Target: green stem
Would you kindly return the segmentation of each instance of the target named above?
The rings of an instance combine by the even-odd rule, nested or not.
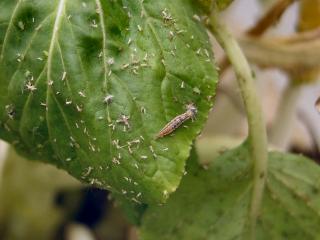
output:
[[[265,124],[262,115],[262,111],[256,91],[254,81],[250,67],[235,38],[231,35],[225,26],[220,23],[214,12],[213,12],[209,19],[208,27],[224,50],[235,71],[247,114],[249,130],[248,137],[250,148],[250,154],[253,162],[254,176],[253,188],[250,215],[250,221],[251,235],[252,239],[255,239],[255,229],[258,216],[259,218],[260,209],[264,188],[267,170],[267,162],[268,158],[267,147],[267,140]]]
[[[285,151],[288,147],[291,135],[293,123],[295,118],[296,108],[299,97],[301,90],[301,85],[297,84],[292,80],[287,87],[282,95],[281,101],[278,107],[276,116],[269,134],[269,142],[278,148]]]

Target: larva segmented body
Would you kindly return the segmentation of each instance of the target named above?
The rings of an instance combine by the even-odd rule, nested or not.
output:
[[[192,104],[188,104],[187,107],[187,111],[184,113],[175,117],[161,129],[157,136],[157,138],[161,138],[167,135],[168,135],[174,131],[186,121],[189,119],[194,119],[196,114],[197,114],[197,108]]]

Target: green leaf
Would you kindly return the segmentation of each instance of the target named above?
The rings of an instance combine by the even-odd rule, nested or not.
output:
[[[138,226],[141,224],[141,220],[144,213],[148,206],[147,204],[143,204],[132,201],[129,200],[122,195],[120,194],[113,194],[112,196],[115,200],[116,205],[120,208],[121,211],[128,221],[130,223],[134,225]]]
[[[223,10],[229,6],[234,0],[218,0],[220,1],[215,1],[217,2],[217,6],[219,10]]]
[[[141,231],[142,239],[146,240],[151,239],[182,239],[187,240],[208,239],[250,239],[248,223],[253,182],[252,169],[249,158],[249,153],[245,145],[227,152],[215,159],[209,169],[205,170],[197,164],[196,159],[190,159],[187,176],[183,179],[179,188],[170,198],[165,206],[156,206],[148,208],[143,218]],[[257,239],[315,239],[319,236],[318,227],[320,223],[320,168],[316,164],[301,156],[279,153],[269,153],[269,170],[262,205],[261,214],[258,220],[256,231]]]
[[[218,10],[222,10],[221,11],[228,7],[233,1],[234,0],[197,0],[196,3],[200,8],[201,10],[207,14],[209,14],[211,12],[214,5],[215,4]]]
[[[192,141],[201,130],[211,107],[217,79],[217,73],[213,66],[213,58],[207,34],[203,26],[196,20],[192,18],[196,11],[187,0],[170,1],[132,0],[115,1],[63,0],[1,0],[0,8],[0,138],[12,143],[19,152],[30,159],[37,159],[48,162],[66,170],[78,179],[113,191],[137,202],[162,202],[177,188],[184,170],[185,161],[188,157]],[[175,116],[185,112],[185,105],[191,102],[198,108],[197,119],[193,122],[189,121],[177,130],[174,135],[159,139],[154,139],[160,129]],[[194,88],[200,89],[198,93],[193,92]]]

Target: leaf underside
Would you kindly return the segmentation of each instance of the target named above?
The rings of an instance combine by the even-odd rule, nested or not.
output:
[[[211,50],[206,31],[194,17],[195,11],[188,0],[173,1],[169,0],[158,1],[118,0],[113,1],[65,0],[0,0],[0,137],[14,145],[18,152],[31,159],[36,159],[48,162],[66,170],[71,174],[82,181],[106,188],[136,202],[162,202],[177,188],[184,170],[185,161],[188,157],[192,141],[200,131],[210,110],[217,80],[217,73],[214,68]],[[175,116],[185,111],[185,105],[192,102],[199,109],[195,122],[188,121],[172,135],[159,140],[154,138],[163,126]]]
[[[164,206],[149,207],[143,217],[141,231],[142,239],[168,239],[172,240],[179,239],[189,240],[212,239],[226,240],[235,239],[250,239],[249,230],[249,213],[252,194],[252,166],[249,159],[249,154],[245,145],[236,149],[228,151],[213,161],[209,169],[205,170],[196,163],[196,159],[190,159],[187,176],[183,179],[179,188],[171,197]],[[315,239],[319,236],[320,212],[320,168],[308,159],[301,156],[279,153],[269,153],[269,170],[262,205],[261,213],[257,223],[256,232],[256,239]]]

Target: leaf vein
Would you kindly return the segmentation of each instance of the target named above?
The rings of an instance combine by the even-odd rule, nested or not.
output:
[[[4,56],[4,51],[8,40],[9,34],[9,32],[13,25],[13,20],[17,13],[20,6],[22,2],[22,0],[18,0],[16,5],[13,11],[10,19],[8,25],[4,38],[1,50],[0,57],[0,63],[3,60]]]

